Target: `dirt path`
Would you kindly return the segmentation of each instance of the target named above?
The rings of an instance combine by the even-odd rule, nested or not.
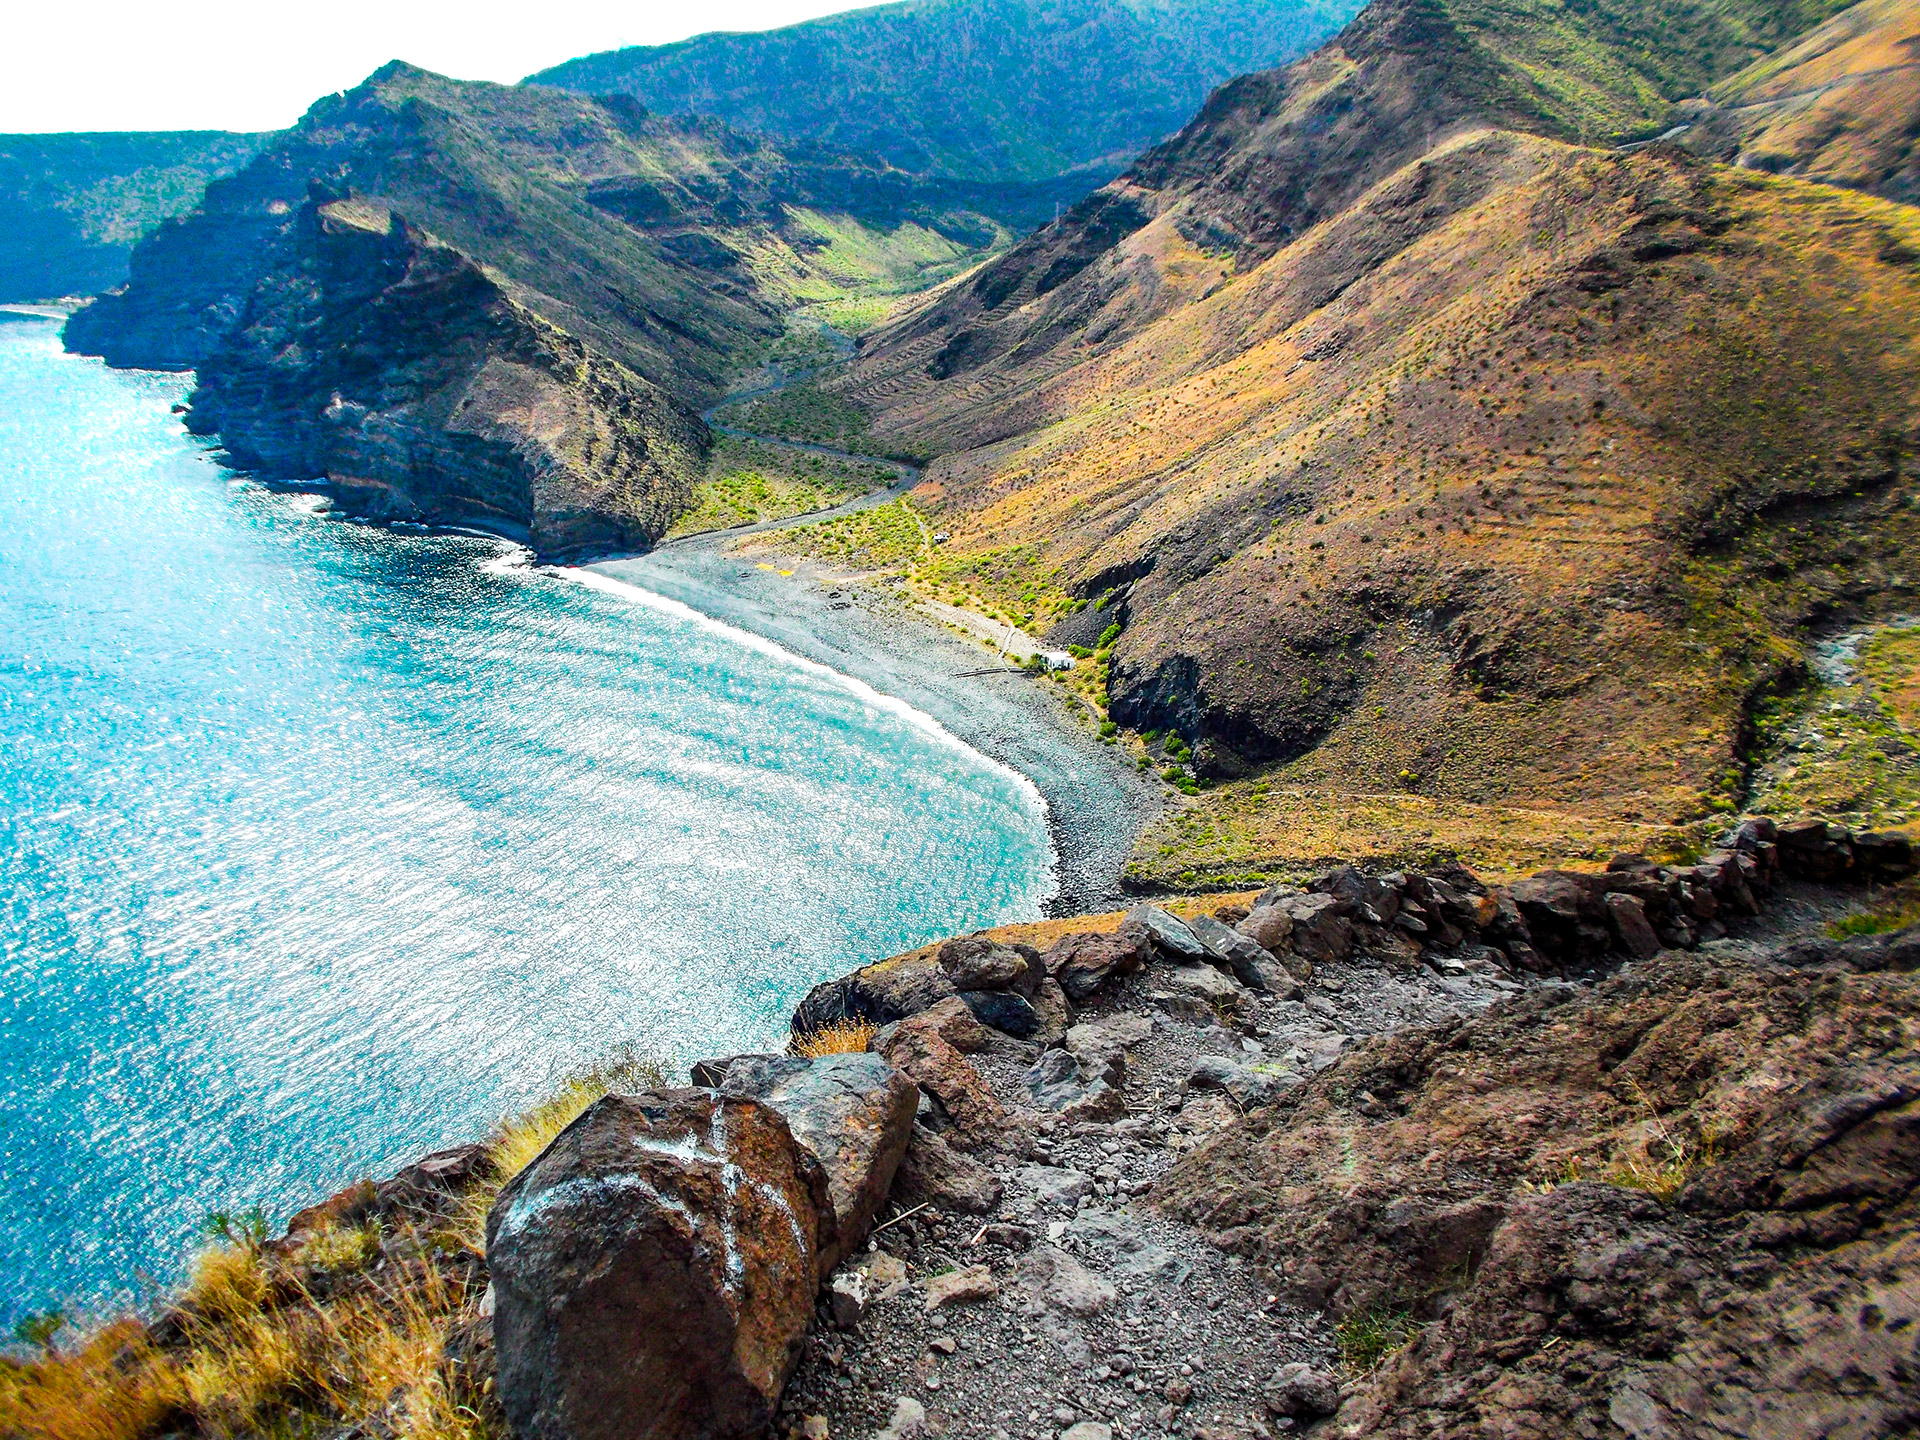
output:
[[[667,550],[705,542],[718,546],[745,536],[800,524],[836,519],[889,503],[914,488],[923,476],[920,468],[906,463],[720,424],[716,417],[721,410],[778,394],[791,386],[814,378],[854,352],[852,341],[830,329],[823,332],[840,353],[835,360],[793,371],[771,364],[767,368],[775,378],[759,386],[729,394],[702,412],[701,418],[714,433],[830,459],[891,469],[897,477],[894,483],[829,507],[784,517],[692,533],[660,541],[656,550]]]

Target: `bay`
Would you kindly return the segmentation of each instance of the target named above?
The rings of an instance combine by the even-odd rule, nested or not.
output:
[[[436,1146],[478,1137],[569,1069],[630,1044],[680,1067],[697,1057],[780,1045],[790,1009],[811,983],[942,934],[1038,914],[1055,884],[1043,805],[1033,787],[900,704],[675,605],[580,584],[482,536],[398,534],[324,518],[310,497],[280,494],[224,471],[172,414],[187,378],[111,371],[61,352],[52,322],[0,320],[0,1230],[0,1324],[52,1303],[96,1310],[174,1283],[204,1216],[259,1205],[273,1218]]]

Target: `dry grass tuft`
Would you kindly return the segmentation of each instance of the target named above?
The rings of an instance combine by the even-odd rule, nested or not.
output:
[[[393,1440],[495,1440],[505,1432],[499,1409],[474,1369],[448,1356],[470,1298],[466,1261],[443,1268],[445,1257],[462,1244],[480,1249],[486,1212],[497,1192],[593,1101],[609,1093],[659,1089],[669,1078],[660,1064],[628,1048],[561,1080],[554,1094],[531,1111],[502,1123],[489,1144],[489,1172],[470,1190],[452,1231],[385,1237],[380,1224],[324,1224],[291,1250],[267,1244],[262,1216],[214,1216],[207,1227],[215,1242],[195,1258],[190,1282],[167,1318],[152,1330],[132,1319],[106,1326],[65,1351],[45,1340],[46,1356],[31,1362],[0,1357],[0,1435],[10,1440],[153,1440],[172,1432],[206,1437],[299,1436],[328,1433],[378,1434]]]
[[[484,1251],[486,1215],[499,1191],[531,1163],[570,1124],[595,1101],[611,1093],[637,1093],[670,1085],[670,1076],[661,1062],[626,1045],[593,1065],[561,1078],[552,1094],[530,1110],[501,1122],[488,1144],[488,1162],[484,1176],[473,1185],[466,1196],[457,1238],[476,1252]]]
[[[157,1362],[136,1321],[121,1321],[97,1331],[77,1350],[25,1364],[0,1358],[0,1433],[24,1440],[138,1440],[160,1432],[181,1410],[185,1396],[178,1373]]]
[[[790,1052],[799,1057],[814,1058],[834,1054],[864,1052],[878,1028],[872,1022],[861,1020],[844,1020],[822,1026],[806,1034],[793,1036],[789,1045]]]

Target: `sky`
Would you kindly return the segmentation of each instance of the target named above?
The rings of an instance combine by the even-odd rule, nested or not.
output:
[[[187,129],[267,130],[287,127],[322,94],[351,87],[389,59],[399,58],[459,78],[508,82],[577,55],[629,45],[665,43],[712,30],[760,30],[851,8],[873,0],[704,0],[695,6],[652,0],[513,0],[335,0],[323,7],[287,4],[285,0],[199,0],[191,6],[161,7],[148,0],[9,0],[0,22],[0,48],[9,58],[0,92],[0,133],[84,130]]]

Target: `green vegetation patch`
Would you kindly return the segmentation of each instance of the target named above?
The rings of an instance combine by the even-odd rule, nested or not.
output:
[[[668,535],[679,536],[794,517],[829,508],[892,483],[896,473],[885,465],[827,456],[739,437],[725,436],[713,447],[705,476],[694,484],[692,506],[677,519]]]
[[[868,416],[854,403],[809,383],[795,384],[773,395],[724,409],[717,417],[723,424],[755,433],[855,453],[878,453],[867,440]]]
[[[905,496],[888,503],[849,515],[774,532],[769,538],[771,546],[785,553],[868,571],[910,565],[930,548],[931,540],[927,526]]]
[[[1814,680],[1795,691],[1763,701],[1756,713],[1756,750],[1762,759],[1753,776],[1748,809],[1777,816],[1823,815],[1868,828],[1907,825],[1920,813],[1920,738],[1912,726],[1916,686],[1920,688],[1920,628],[1902,627],[1875,631],[1859,642],[1838,683]]]

